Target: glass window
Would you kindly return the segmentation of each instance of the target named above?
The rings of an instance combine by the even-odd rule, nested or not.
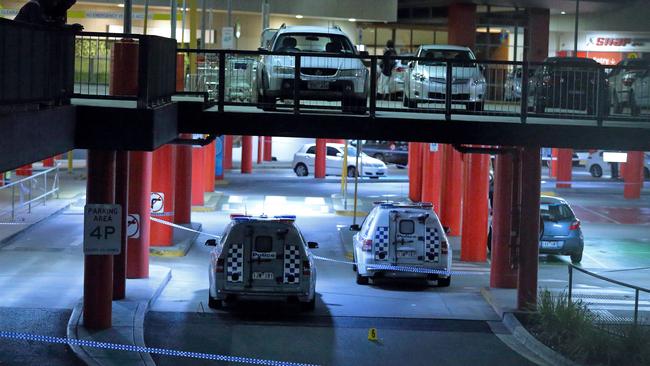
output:
[[[415,46],[425,45],[430,44],[434,44],[434,31],[430,30],[415,30],[414,28],[413,32],[412,41],[412,45]]]
[[[331,156],[335,157],[341,152],[336,148],[327,146],[327,156]]]
[[[554,222],[574,219],[574,215],[571,209],[565,204],[540,204],[540,213],[544,221],[554,221]]]
[[[316,150],[315,146],[311,146],[311,148],[310,146],[306,152],[306,154],[315,154]]]
[[[448,32],[444,31],[436,31],[435,34],[435,44],[448,44]]]
[[[410,29],[396,29],[395,44],[396,48],[400,48],[409,47],[411,44],[411,33]]]
[[[368,45],[374,45],[375,43],[375,29],[373,28],[366,28],[362,29],[362,43]]]
[[[419,56],[426,59],[434,59],[457,60],[474,60],[474,57],[472,53],[468,51],[452,50],[428,49],[422,49]],[[438,61],[431,61],[425,60],[420,62],[420,64],[425,65],[434,65],[442,63]]]
[[[415,225],[414,221],[410,220],[401,220],[399,224],[399,232],[402,234],[408,234],[406,235],[413,234],[415,231]]]
[[[354,48],[347,38],[341,35],[327,34],[312,34],[286,33],[280,35],[274,45],[274,51],[283,52],[320,52],[335,53],[354,54]]]
[[[257,252],[271,252],[273,248],[273,240],[271,236],[257,236],[255,239],[255,249],[253,249]]]
[[[386,45],[387,41],[392,39],[392,29],[384,28],[377,28],[377,41],[376,45],[379,50],[376,52],[384,52],[380,51]]]

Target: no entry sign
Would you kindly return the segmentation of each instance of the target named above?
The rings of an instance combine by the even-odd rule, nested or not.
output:
[[[121,231],[123,227],[121,216],[121,206],[114,204],[86,204],[84,211],[84,254],[89,255],[115,255],[120,254],[121,248]]]

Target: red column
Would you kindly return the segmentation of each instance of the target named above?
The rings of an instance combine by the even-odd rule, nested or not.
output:
[[[439,216],[440,212],[441,191],[442,183],[442,156],[441,145],[424,143],[421,146],[423,154],[422,185],[421,193],[423,202],[430,202],[434,205],[434,209]]]
[[[326,144],[326,139],[316,139],[316,143],[315,166],[315,170],[314,174],[315,178],[325,178],[326,172],[326,155],[327,151]],[[356,174],[359,174],[358,170]]]
[[[203,148],[199,146],[192,146],[192,164],[191,200],[191,204],[195,206],[204,206],[204,193],[205,191],[204,186],[205,182],[204,173],[204,160],[205,156]]]
[[[272,161],[272,137],[270,136],[265,136],[264,139],[264,146],[263,150],[264,150],[263,160],[266,161]]]
[[[408,161],[407,165],[409,181],[409,199],[414,202],[420,202],[422,199],[422,181],[423,171],[422,166],[423,162],[422,155],[422,144],[415,142],[409,142],[408,147]]]
[[[549,33],[550,13],[550,9],[528,8],[528,30],[527,35],[528,39],[524,42],[529,46],[528,56],[528,60],[532,62],[541,62],[548,57],[549,41]]]
[[[641,191],[643,187],[643,183],[644,153],[639,151],[627,152],[627,161],[624,172],[624,199],[640,199]]]
[[[109,95],[136,95],[138,90],[138,43],[133,40],[124,39],[114,43],[112,48],[111,57],[111,70],[109,88]]]
[[[174,222],[175,174],[175,147],[172,145],[164,145],[153,152],[153,160],[151,193],[151,216],[169,222]],[[151,246],[169,246],[173,245],[173,227],[155,222],[151,222]]]
[[[176,66],[176,90],[179,91],[184,91],[184,84],[185,74],[184,63],[185,59],[184,54],[181,53],[177,53]]]
[[[149,274],[149,253],[151,226],[150,217],[151,207],[152,167],[153,154],[150,152],[142,152],[134,151],[129,153],[129,189],[128,206],[129,218],[127,222],[127,226],[136,226],[131,231],[133,234],[128,238],[127,253],[127,278],[135,279],[140,278],[148,278]]]
[[[242,136],[241,145],[241,174],[248,174],[252,173],[252,147],[253,141],[252,143],[253,136]]]
[[[461,259],[462,261],[484,262],[487,258],[487,248],[486,248],[488,229],[488,212],[489,208],[488,203],[489,179],[489,155],[485,154],[465,154],[465,180],[462,215]]]
[[[517,288],[517,272],[511,265],[511,250],[510,246],[512,227],[512,219],[513,185],[516,184],[513,169],[513,155],[506,153],[498,154],[495,162],[495,174],[494,187],[491,250],[490,287],[497,288]]]
[[[462,170],[463,164],[461,154],[454,149],[451,145],[444,145],[443,162],[443,176],[441,206],[441,220],[444,225],[450,228],[450,234],[454,236],[460,235],[461,213],[463,188],[463,174]]]
[[[175,187],[175,194],[174,201],[175,205],[174,216],[174,222],[177,224],[189,224],[191,220],[192,192],[193,165],[192,156],[192,145],[176,145],[176,164]],[[192,134],[181,134],[181,138],[188,139],[192,138]]]
[[[467,47],[474,48],[475,44],[476,30],[476,4],[451,4],[448,9],[448,43],[454,45],[466,46]]]
[[[204,188],[205,192],[214,192],[215,182],[216,146],[216,142],[214,141],[204,147],[204,184]]]
[[[116,155],[115,190],[115,203],[121,205],[122,209],[122,215],[121,222],[127,223],[128,212],[129,178],[129,151],[118,151]],[[113,283],[113,300],[120,300],[125,298],[126,288],[126,269],[127,265],[126,261],[127,253],[127,226],[125,225],[121,233],[121,251],[119,255],[114,256]]]
[[[32,164],[28,164],[16,169],[16,175],[19,176],[28,176],[32,175],[33,170],[32,169]]]
[[[557,175],[556,188],[571,188],[571,184],[572,176],[572,165],[573,149],[558,149],[557,171]]]
[[[258,136],[257,139],[258,144],[257,145],[257,164],[261,164],[263,160],[264,143],[263,142],[264,137],[262,136]]]
[[[51,158],[44,159],[42,162],[44,167],[53,167],[55,163],[55,161],[54,157],[49,157]]]
[[[558,166],[558,161],[559,149],[555,148],[551,148],[551,158],[549,166],[549,177],[553,178],[557,178]]]
[[[540,218],[540,189],[541,175],[540,152],[538,148],[523,148],[521,155],[521,199],[520,232],[517,307],[522,310],[535,306],[537,301],[537,289]]]
[[[232,169],[232,156],[233,140],[233,136],[231,135],[225,135],[224,140],[223,163],[223,170]]]
[[[113,259],[113,255],[84,255],[84,285],[83,308],[83,320],[85,328],[94,329],[106,329],[111,327],[112,323]],[[87,169],[88,173],[86,200],[87,204],[113,204],[115,200],[115,151],[88,150],[88,165]]]

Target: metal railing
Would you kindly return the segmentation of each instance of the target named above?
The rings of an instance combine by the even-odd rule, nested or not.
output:
[[[526,123],[530,118],[569,119],[600,126],[605,121],[650,122],[650,77],[641,72],[629,94],[633,101],[622,107],[615,103],[620,88],[618,84],[609,86],[608,72],[611,67],[588,62],[578,65],[557,63],[519,62],[460,59],[437,59],[400,56],[391,58],[393,65],[390,76],[384,75],[382,68],[383,57],[348,54],[192,49],[178,49],[187,56],[185,69],[190,70],[187,60],[198,59],[197,74],[186,75],[186,91],[206,91],[222,112],[225,106],[254,106],[267,110],[288,110],[299,114],[301,110],[326,109],[373,116],[381,112],[403,112],[442,115],[438,118],[450,119],[454,115],[467,115],[508,117],[507,122]],[[202,60],[214,60],[202,64]]]
[[[75,37],[74,58],[74,97],[79,98],[128,100],[137,101],[138,108],[146,108],[169,102],[176,91],[176,41],[172,39],[149,35],[82,32]],[[118,70],[112,70],[111,61],[114,57],[115,47],[120,42],[137,44],[137,58],[132,65],[138,76],[133,80],[132,73],[120,75]],[[119,81],[127,92],[121,91],[120,95],[115,94],[110,84]]]
[[[0,18],[0,105],[13,105],[35,103],[50,105],[68,104],[73,91],[73,56],[74,32],[66,29],[54,29]]]
[[[10,216],[12,222],[15,220],[17,211],[27,208],[27,213],[31,213],[32,205],[41,202],[44,206],[49,196],[55,195],[58,199],[59,185],[59,165],[56,166],[10,183],[0,187],[0,202],[9,207],[0,210],[0,217]]]
[[[629,310],[619,310],[625,312],[632,311],[633,315],[631,322],[635,325],[649,321],[650,319],[640,319],[639,314],[640,310],[639,306],[642,301],[650,306],[650,298],[644,300],[640,298],[641,292],[650,296],[650,289],[645,288],[609,278],[592,272],[576,266],[570,263],[568,266],[569,279],[568,290],[568,299],[571,303],[575,297],[573,288],[574,280],[574,270],[578,271],[596,279],[604,281],[628,289],[633,290],[633,308]],[[621,292],[615,294],[611,294],[580,296],[580,300],[584,302],[588,307],[603,303],[616,304],[618,310],[623,303],[630,302],[631,293]],[[605,321],[624,323],[629,321],[624,317],[605,315],[600,314],[599,318]]]

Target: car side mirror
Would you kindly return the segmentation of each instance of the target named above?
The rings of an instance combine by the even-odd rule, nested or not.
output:
[[[446,226],[443,226],[443,231],[444,229],[445,234],[450,234],[451,230],[450,227]]]
[[[414,63],[414,61],[410,61],[408,64],[408,68],[411,69],[415,66]]]
[[[317,249],[319,246],[320,245],[316,242],[308,242],[307,245],[308,243],[308,248],[311,249]]]
[[[216,239],[208,239],[207,241],[206,239],[205,246],[216,246],[217,244],[217,243]]]
[[[336,157],[343,157],[343,154],[339,152],[339,153],[336,154]]]
[[[359,54],[362,57],[369,57],[369,52],[367,51],[360,51]]]
[[[352,225],[349,228],[350,231],[361,231],[361,229],[360,225],[356,224]]]

